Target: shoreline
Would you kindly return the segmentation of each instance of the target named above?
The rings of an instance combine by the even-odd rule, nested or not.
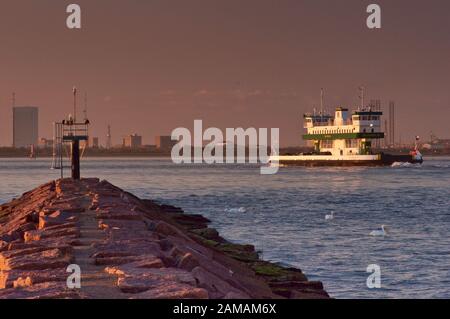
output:
[[[0,207],[0,298],[110,298],[181,299],[186,298],[201,299],[205,298],[218,299],[226,298],[239,299],[276,299],[281,298],[298,299],[329,298],[321,282],[309,281],[301,270],[288,267],[262,260],[254,246],[234,244],[224,239],[215,229],[208,226],[210,221],[201,215],[186,214],[181,208],[158,204],[151,200],[141,199],[105,181],[90,178],[77,182],[67,179],[54,181],[43,185]],[[83,286],[80,290],[66,289],[65,282],[67,275],[64,270],[69,263],[81,264]]]
[[[117,160],[122,159],[126,160],[135,159],[144,159],[167,160],[172,160],[170,155],[160,155],[156,156],[145,154],[147,155],[142,155],[136,154],[134,155],[107,155],[95,156],[91,155],[87,156],[84,156],[82,160],[86,160],[92,159],[96,160],[101,159],[112,159]],[[31,158],[27,156],[4,156],[0,155],[0,159],[9,160],[28,160],[31,162],[42,159],[43,160],[47,160],[51,162],[53,157],[49,156],[39,156],[35,158]],[[430,160],[443,159],[450,159],[450,154],[427,154],[423,154],[424,161]],[[225,162],[221,164],[226,164]]]
[[[88,158],[167,158],[171,158],[171,150],[160,150],[154,151],[144,147],[142,148],[132,149],[116,148],[118,149],[87,148],[84,156]],[[0,147],[0,158],[30,158],[30,149],[17,149]],[[281,147],[278,154],[285,155],[292,155],[311,152],[314,149],[307,147]],[[388,149],[376,148],[373,149],[374,153],[386,153],[395,155],[408,154],[412,148],[403,147],[401,148],[386,148]],[[424,149],[420,149],[422,155],[429,157],[441,157],[450,156],[450,149],[432,150]],[[36,151],[37,158],[52,158],[52,149],[38,149]]]

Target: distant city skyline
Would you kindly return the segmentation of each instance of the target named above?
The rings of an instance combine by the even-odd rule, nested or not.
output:
[[[409,142],[417,135],[428,141],[431,131],[441,138],[449,138],[448,119],[450,115],[450,40],[449,2],[444,0],[421,1],[417,0],[376,1],[382,8],[382,29],[370,30],[365,26],[366,7],[371,1],[349,0],[345,2],[318,0],[282,0],[212,1],[202,0],[176,1],[139,1],[127,2],[115,0],[77,1],[83,11],[83,27],[79,32],[65,28],[65,2],[21,0],[4,0],[0,12],[0,36],[2,40],[0,83],[0,146],[12,146],[12,93],[16,92],[16,105],[38,105],[40,109],[39,124],[39,137],[52,138],[52,121],[59,121],[72,111],[72,86],[77,86],[80,96],[77,115],[82,116],[84,92],[88,93],[88,116],[92,124],[91,136],[99,137],[100,144],[105,146],[108,124],[112,129],[112,145],[121,144],[123,137],[135,132],[143,137],[142,144],[153,144],[155,135],[168,135],[177,127],[192,128],[194,119],[202,119],[208,127],[280,127],[281,146],[305,145],[301,138],[303,129],[302,114],[320,106],[320,89],[325,88],[325,104],[330,110],[338,106],[354,108],[359,104],[358,87],[366,87],[366,101],[381,99],[385,120],[388,115],[388,102],[396,101],[397,141]]]

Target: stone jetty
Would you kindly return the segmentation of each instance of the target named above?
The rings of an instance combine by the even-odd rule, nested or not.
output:
[[[64,179],[50,182],[24,194],[19,198],[0,206],[0,299],[33,298],[158,299],[245,299],[290,298],[294,299],[329,298],[320,282],[308,281],[301,270],[285,267],[261,260],[253,246],[233,244],[221,237],[215,229],[208,227],[209,220],[200,215],[185,214],[180,208],[157,204],[150,200],[143,200],[107,182],[94,178],[78,180]],[[73,273],[73,264],[81,270],[81,287],[68,286],[68,279]]]

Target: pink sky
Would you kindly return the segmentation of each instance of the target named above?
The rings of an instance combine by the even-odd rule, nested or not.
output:
[[[367,29],[365,7],[374,1],[349,0],[344,1],[304,0],[217,0],[157,0],[151,1],[83,0],[65,1],[43,0],[3,0],[0,6],[0,145],[12,145],[11,92],[16,91],[18,105],[40,106],[40,136],[51,137],[51,122],[60,119],[71,110],[71,89],[75,84],[81,93],[88,92],[92,133],[105,143],[106,127],[111,123],[114,143],[119,143],[123,135],[135,132],[143,136],[145,143],[153,143],[155,135],[166,135],[179,126],[192,127],[194,119],[202,119],[205,126],[226,127],[280,127],[281,145],[299,145],[302,128],[301,115],[319,104],[320,87],[326,89],[326,104],[330,109],[340,105],[352,108],[358,104],[358,86],[365,85],[368,98],[381,98],[386,106],[389,99],[396,100],[398,125],[403,141],[412,140],[417,133],[427,139],[432,129],[437,136],[450,138],[448,119],[450,115],[450,18],[450,2],[446,0],[419,1],[415,0],[375,1],[382,6],[383,28],[377,31]],[[81,31],[68,30],[65,25],[65,6],[74,2],[82,6],[83,27]]]

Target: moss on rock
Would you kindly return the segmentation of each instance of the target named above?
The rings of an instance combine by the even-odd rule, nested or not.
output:
[[[205,228],[201,229],[197,229],[191,230],[191,232],[208,240],[211,240],[218,241],[221,239],[217,230],[213,228]]]

